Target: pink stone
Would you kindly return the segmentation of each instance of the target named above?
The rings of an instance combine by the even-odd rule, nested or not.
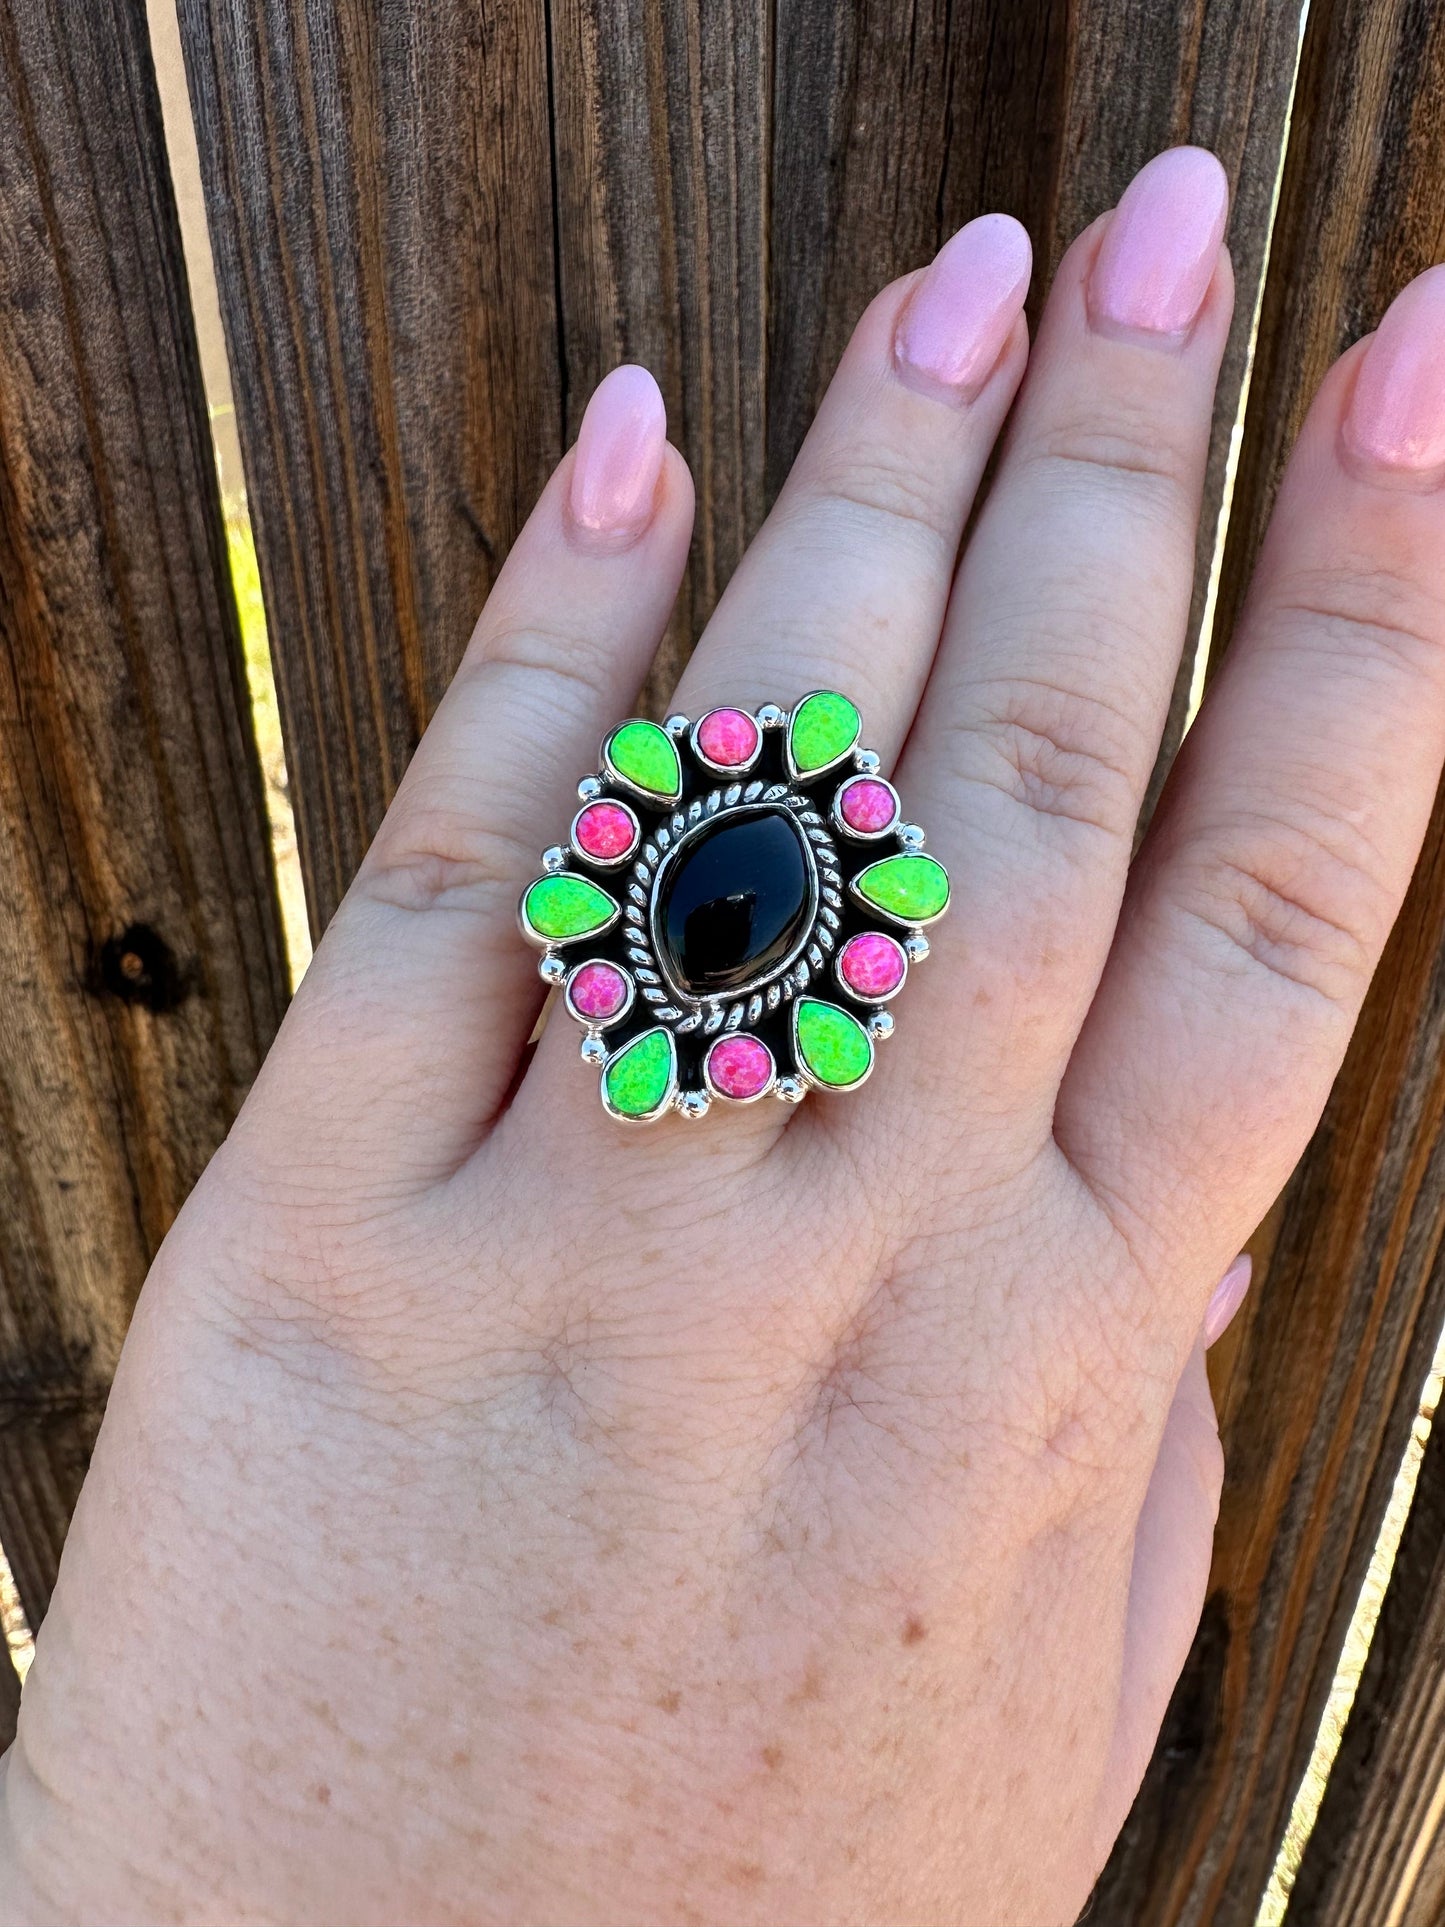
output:
[[[573,834],[578,847],[584,855],[606,862],[615,861],[625,856],[631,849],[638,836],[637,826],[631,814],[619,804],[600,800],[589,805],[580,812],[575,822]]]
[[[863,999],[880,999],[889,996],[902,982],[906,967],[905,952],[896,940],[882,932],[864,931],[850,938],[839,954],[838,970],[847,987]]]
[[[842,790],[839,807],[844,822],[859,834],[874,835],[885,831],[892,823],[897,813],[897,802],[889,786],[876,778],[860,777],[849,782]]]
[[[717,766],[728,768],[746,765],[756,753],[759,741],[759,728],[753,717],[737,709],[723,708],[712,711],[701,720],[697,727],[697,745],[703,756]]]
[[[754,1098],[764,1091],[772,1079],[774,1068],[772,1054],[756,1037],[740,1034],[721,1039],[711,1047],[706,1062],[706,1072],[709,1083],[723,1096],[738,1100]]]
[[[602,1023],[618,1014],[627,1001],[628,985],[621,971],[609,963],[598,961],[583,964],[571,978],[568,988],[569,1002],[580,1017]]]

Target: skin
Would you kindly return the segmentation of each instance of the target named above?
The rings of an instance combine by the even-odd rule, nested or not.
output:
[[[955,901],[865,1093],[630,1131],[604,1123],[571,1026],[553,1023],[526,1059],[542,992],[514,908],[606,726],[628,710],[684,568],[693,504],[683,460],[669,452],[642,528],[587,528],[569,510],[569,455],[514,548],[458,673],[239,1120],[168,1237],[141,1300],[31,1675],[0,1804],[0,1921],[375,1922],[1067,1922],[1082,1906],[1132,1798],[1200,1611],[1222,1467],[1199,1337],[1212,1288],[1285,1179],[1318,1117],[1418,850],[1445,748],[1441,476],[1362,454],[1345,429],[1363,347],[1330,372],[1301,435],[1240,629],[1137,862],[1130,843],[1185,628],[1211,398],[1232,298],[1224,254],[1189,332],[1166,338],[1096,325],[1087,294],[1107,215],[1065,257],[1030,355],[1021,321],[980,384],[930,387],[901,374],[892,343],[916,276],[886,288],[862,319],[787,487],[701,641],[674,707],[791,700],[816,685],[845,688],[955,882]],[[999,469],[960,566],[957,547],[984,464],[1012,408]]]

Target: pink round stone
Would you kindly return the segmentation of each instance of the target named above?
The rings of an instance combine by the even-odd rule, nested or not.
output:
[[[755,754],[759,743],[759,728],[754,718],[741,710],[722,708],[709,712],[697,726],[697,745],[703,756],[710,762],[721,767],[730,768],[746,765]]]
[[[581,1017],[603,1023],[617,1014],[627,1002],[628,984],[621,971],[609,963],[599,961],[583,964],[574,974],[568,987],[568,997],[573,1008]]]
[[[881,932],[865,931],[851,937],[840,952],[838,966],[841,977],[850,990],[866,1000],[888,997],[902,982],[906,966],[905,954],[897,940]]]
[[[725,1097],[742,1100],[756,1097],[766,1089],[772,1078],[774,1067],[771,1052],[757,1038],[747,1035],[735,1035],[720,1040],[711,1047],[706,1062],[707,1077],[712,1086]]]
[[[839,804],[840,813],[845,823],[860,835],[875,835],[885,831],[892,823],[897,813],[897,802],[887,783],[872,778],[860,777],[849,782],[843,789]]]
[[[579,813],[574,826],[574,839],[584,855],[606,862],[619,860],[630,851],[638,835],[635,821],[626,809],[614,802],[601,801],[590,804]]]

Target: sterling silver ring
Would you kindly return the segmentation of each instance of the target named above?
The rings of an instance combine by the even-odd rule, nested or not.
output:
[[[930,949],[924,931],[948,909],[950,880],[916,826],[902,821],[898,793],[881,775],[878,755],[860,746],[862,726],[858,707],[838,692],[814,690],[792,708],[715,708],[698,719],[624,720],[603,741],[598,771],[582,779],[567,842],[548,849],[518,908],[523,935],[543,950],[539,972],[584,1031],[580,1055],[600,1070],[601,1100],[609,1115],[628,1122],[650,1122],[673,1110],[697,1120],[713,1105],[751,1104],[770,1095],[793,1104],[809,1090],[856,1091],[872,1072],[876,1046],[894,1030],[888,1005]]]

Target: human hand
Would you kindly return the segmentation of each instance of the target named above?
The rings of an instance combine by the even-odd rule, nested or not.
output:
[[[526,1062],[541,990],[513,911],[604,729],[624,713],[660,637],[688,551],[691,488],[648,377],[612,375],[504,567],[468,652],[233,1131],[170,1233],[140,1302],[5,1766],[0,1905],[4,1921],[1064,1922],[1081,1907],[1135,1790],[1200,1611],[1221,1468],[1200,1343],[1213,1286],[1286,1177],[1319,1114],[1419,846],[1444,752],[1445,269],[1423,276],[1326,379],[1290,466],[1241,627],[1132,870],[1130,844],[1186,629],[1212,394],[1232,302],[1218,164],[1187,149],[1158,159],[1062,262],[1025,378],[1027,242],[1003,216],[977,221],[864,315],[780,501],[720,604],[676,695],[683,712],[845,689],[954,879],[954,905],[865,1092],[632,1131],[603,1118],[569,1026],[554,1022]],[[957,572],[957,546],[985,461],[1022,383],[995,481]]]

